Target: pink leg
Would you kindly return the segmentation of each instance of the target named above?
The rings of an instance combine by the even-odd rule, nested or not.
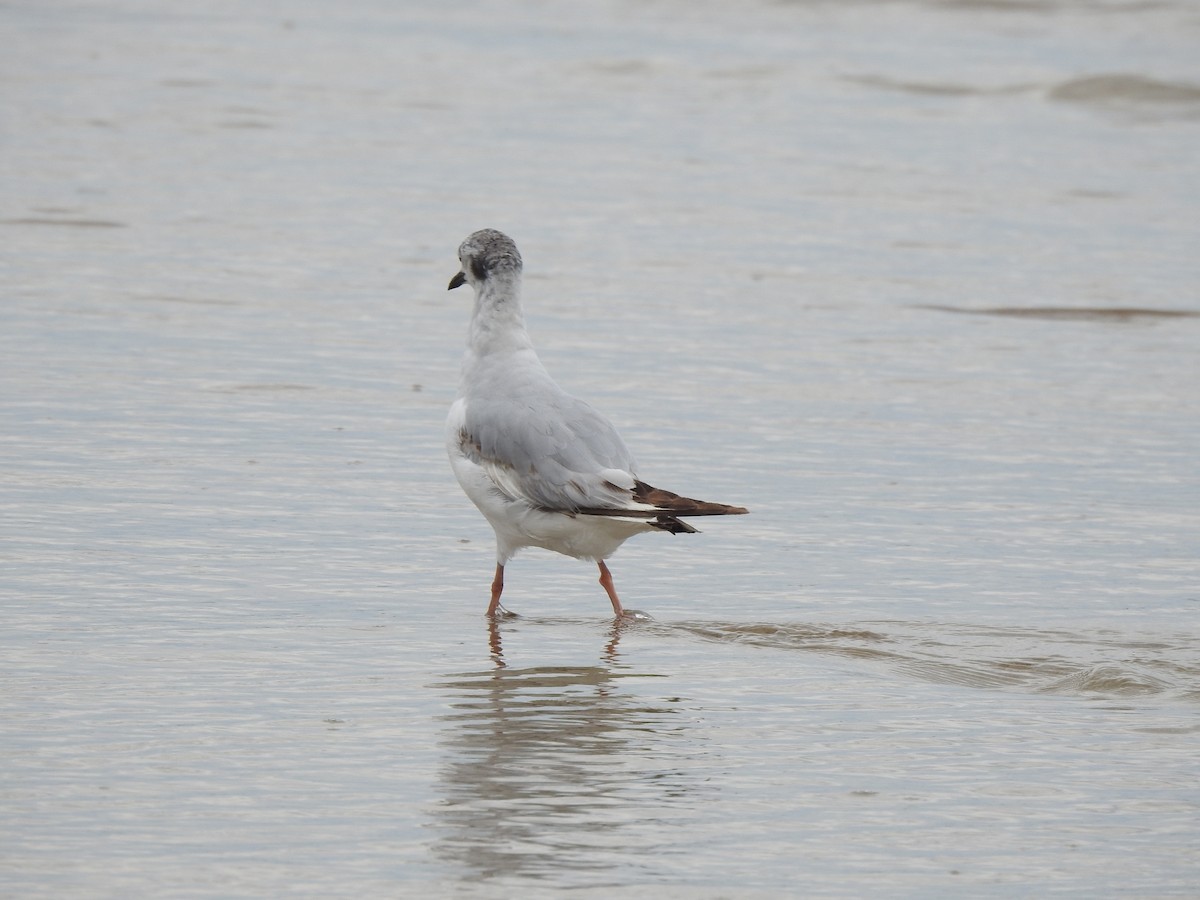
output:
[[[486,615],[489,617],[495,617],[498,609],[500,609],[500,599],[504,585],[503,577],[504,571],[503,565],[498,563],[496,569],[494,578],[491,588],[491,600]]]
[[[620,617],[624,615],[624,611],[615,589],[611,574],[607,566],[603,561],[599,561],[598,564],[600,572],[599,582],[604,588],[611,602],[616,616]]]

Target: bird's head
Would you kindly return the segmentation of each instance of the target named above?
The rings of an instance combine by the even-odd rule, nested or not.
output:
[[[475,232],[463,241],[458,251],[461,268],[450,281],[448,291],[469,283],[476,288],[490,277],[501,272],[520,273],[523,263],[519,252],[513,240],[501,232],[493,229],[484,229]]]

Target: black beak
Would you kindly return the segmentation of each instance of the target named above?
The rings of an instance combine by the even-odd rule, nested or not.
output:
[[[465,273],[461,271],[454,275],[454,276],[449,283],[448,290],[452,290],[461,286],[466,283]]]

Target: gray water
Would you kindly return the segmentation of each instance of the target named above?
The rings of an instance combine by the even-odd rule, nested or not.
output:
[[[192,896],[735,897],[820,896],[1195,896],[1200,884],[1200,205],[1200,5],[1194,2],[569,3],[191,3],[10,2],[1,8],[0,369],[0,894],[16,897]],[[460,239],[481,226],[509,231],[525,253],[529,325],[550,370],[617,421],[652,484],[753,510],[690,535],[632,540],[610,563],[625,602],[654,618],[616,629],[592,566],[532,551],[509,566],[506,602],[522,616],[490,627],[483,617],[494,558],[490,530],[453,482],[440,441],[469,315],[469,297],[445,291]]]

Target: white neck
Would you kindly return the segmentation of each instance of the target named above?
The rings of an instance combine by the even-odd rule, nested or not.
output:
[[[520,298],[521,288],[520,274],[515,272],[496,272],[476,288],[475,305],[468,333],[468,350],[478,356],[532,349],[532,342],[526,330]]]

